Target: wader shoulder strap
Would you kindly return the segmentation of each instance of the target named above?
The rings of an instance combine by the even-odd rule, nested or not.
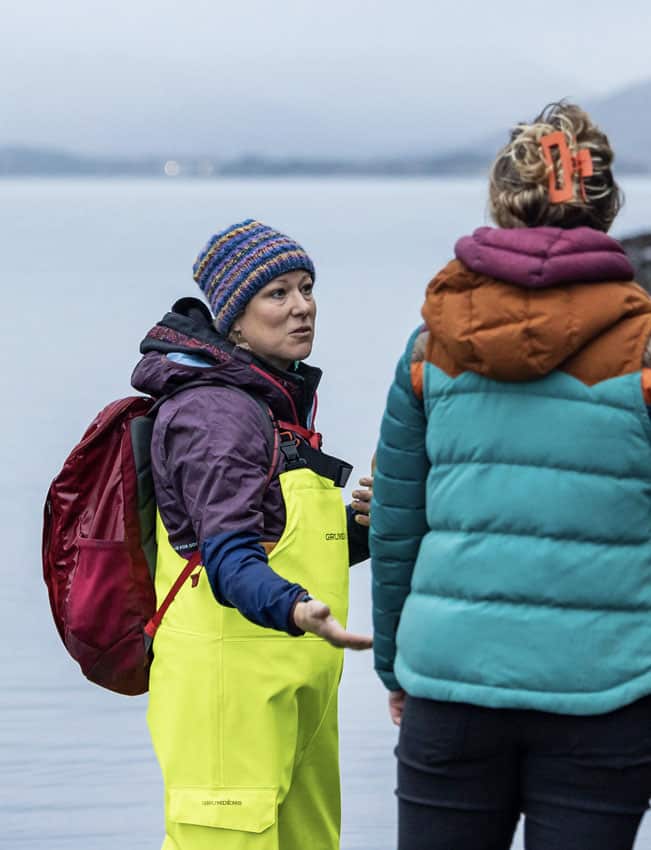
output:
[[[345,487],[353,468],[352,465],[340,459],[313,448],[301,440],[295,437],[291,431],[283,430],[280,434],[280,452],[284,455],[287,471],[304,467],[309,468],[317,474],[330,480],[338,487]]]

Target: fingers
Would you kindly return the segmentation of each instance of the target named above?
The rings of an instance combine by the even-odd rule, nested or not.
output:
[[[355,513],[355,521],[362,526],[369,527],[370,523],[369,519],[372,495],[373,478],[368,476],[360,479],[358,484],[369,489],[352,491],[352,499],[351,506]]]
[[[348,633],[348,636],[343,644],[342,643],[343,648],[355,651],[365,651],[373,648],[373,639],[369,636],[359,635]]]
[[[337,648],[344,648],[359,651],[371,648],[373,642],[371,637],[348,632],[343,627],[334,617],[329,614],[325,619],[315,617],[311,623],[307,623],[306,630],[310,631],[318,635]]]
[[[368,527],[370,524],[370,501],[365,501],[353,499],[351,506],[354,512],[353,518],[356,523]]]
[[[389,706],[390,716],[391,720],[394,725],[399,726],[401,722],[402,716],[402,710],[397,707],[390,704]]]
[[[403,690],[391,691],[388,698],[390,715],[392,722],[396,725],[400,725],[405,706],[406,694]]]
[[[373,477],[363,477],[359,479],[359,485],[366,489],[360,490],[354,490],[352,493],[352,498],[359,501],[370,502],[372,495]]]
[[[371,637],[347,632],[341,624],[331,615],[329,607],[319,600],[313,599],[309,601],[297,603],[294,610],[294,620],[297,626],[304,632],[310,632],[323,638],[335,647],[350,649],[357,651],[369,649],[374,645]]]
[[[322,635],[330,644],[338,648],[342,648],[357,651],[372,649],[373,641],[371,637],[347,632],[337,621],[332,618],[334,623],[336,624],[336,628],[328,628]]]

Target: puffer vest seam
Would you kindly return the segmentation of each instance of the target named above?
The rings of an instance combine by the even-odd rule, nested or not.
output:
[[[548,465],[539,463],[532,463],[527,461],[505,460],[498,460],[491,458],[482,461],[478,461],[470,459],[448,459],[437,457],[436,465],[438,469],[447,466],[504,466],[537,469],[548,469],[552,468],[561,472],[571,472],[580,475],[591,476],[603,478],[611,478],[619,481],[634,480],[638,480],[636,476],[630,475],[616,475],[609,473],[604,473],[600,471],[587,469],[576,466],[562,466],[556,463],[552,467]]]
[[[522,397],[522,392],[510,392],[501,388],[496,391],[476,388],[470,389],[456,389],[449,391],[440,392],[435,390],[438,398],[434,399],[428,398],[428,392],[429,390],[427,379],[425,376],[425,396],[426,414],[429,415],[434,405],[442,398],[447,398],[468,395],[480,395],[491,396],[498,395],[502,396],[507,395]],[[594,405],[595,401],[587,399],[582,399],[545,393],[544,397],[551,400],[583,404]],[[599,401],[600,406],[618,410],[638,413],[637,409],[638,405],[634,404],[630,406]],[[426,376],[431,372],[431,369],[438,369],[434,364],[428,363],[424,371]],[[563,373],[569,378],[577,381],[581,386],[586,386],[567,373]],[[449,380],[456,381],[464,374],[469,373],[461,373],[463,374],[452,379],[447,376]],[[608,380],[618,380],[622,375]],[[532,396],[539,396],[535,393],[531,393]],[[492,379],[485,378],[487,381]]]
[[[625,542],[615,542],[610,538],[582,538],[566,535],[543,534],[538,532],[531,533],[512,531],[499,531],[481,528],[472,528],[449,525],[445,526],[428,526],[426,537],[430,534],[458,534],[497,537],[528,538],[564,543],[574,543],[579,545],[619,547],[623,548],[643,545],[649,543],[649,537],[642,538]]]
[[[497,595],[493,596],[486,595],[478,596],[455,594],[449,591],[438,593],[428,589],[427,591],[412,589],[410,595],[441,600],[453,600],[461,602],[467,602],[469,605],[487,603],[509,606],[532,607],[540,607],[563,610],[576,611],[590,611],[628,614],[632,611],[642,613],[651,613],[651,604],[647,606],[643,605],[631,607],[608,605],[562,604],[543,599],[515,599]]]

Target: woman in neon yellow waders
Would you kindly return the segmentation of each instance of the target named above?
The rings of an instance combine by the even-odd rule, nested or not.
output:
[[[159,397],[178,389],[159,409],[152,440],[152,463],[158,508],[156,592],[161,601],[191,558],[198,550],[202,560],[176,596],[155,636],[148,722],[165,781],[166,850],[333,850],[339,847],[340,802],[337,731],[337,695],[343,648],[368,649],[371,639],[346,632],[348,564],[367,558],[367,519],[371,479],[364,479],[352,505],[345,509],[341,496],[351,466],[322,452],[320,436],[313,428],[320,371],[301,362],[311,352],[316,310],[313,296],[314,266],[299,244],[257,221],[248,220],[214,235],[196,260],[193,273],[214,314],[196,299],[183,299],[150,332],[141,345],[143,356],[134,373],[133,386]]]

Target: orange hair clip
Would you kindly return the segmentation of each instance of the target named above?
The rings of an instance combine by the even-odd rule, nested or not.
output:
[[[578,175],[582,199],[585,203],[587,199],[583,178],[592,176],[594,172],[592,158],[589,149],[581,149],[574,158],[568,146],[565,135],[562,131],[557,131],[541,137],[540,141],[545,161],[550,167],[549,180],[549,200],[552,205],[574,199],[573,177]],[[552,154],[552,148],[557,147],[563,174],[563,184],[559,187],[558,172]]]
[[[579,182],[583,201],[587,203],[587,199],[584,182],[584,178],[593,176],[594,172],[593,162],[590,151],[586,148],[577,151],[577,155],[573,160],[575,171],[579,177]]]

